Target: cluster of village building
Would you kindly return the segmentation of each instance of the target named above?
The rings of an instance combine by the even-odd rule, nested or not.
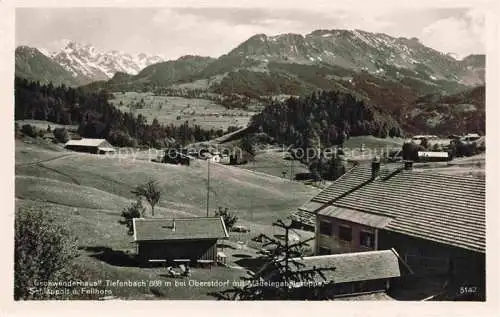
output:
[[[342,297],[389,291],[395,282],[396,287],[403,282],[437,276],[446,276],[456,289],[462,285],[473,285],[484,291],[485,271],[485,181],[479,178],[453,176],[424,171],[414,171],[413,162],[383,164],[378,161],[356,165],[332,184],[292,213],[290,217],[296,227],[315,231],[314,255],[301,258],[306,267],[335,267],[335,271],[325,277],[333,281],[332,297]],[[217,249],[217,241],[229,237],[222,217],[201,217],[181,219],[136,219],[134,240],[137,244],[137,253],[144,259],[166,259],[181,262],[215,263],[223,261]]]

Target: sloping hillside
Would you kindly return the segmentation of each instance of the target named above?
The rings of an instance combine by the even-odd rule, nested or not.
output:
[[[25,46],[21,46],[15,49],[15,72],[16,76],[33,81],[39,81],[42,83],[47,84],[51,81],[53,85],[59,85],[63,84],[73,86],[83,83],[81,81],[72,75],[69,71],[65,69],[59,64],[48,57],[35,48],[31,48]]]
[[[485,86],[476,87],[476,88],[459,93],[447,96],[431,95],[425,96],[415,101],[413,105],[408,106],[406,112],[406,117],[403,118],[406,130],[411,131],[423,131],[427,133],[446,135],[459,133],[472,132],[484,134],[485,132],[486,113],[485,104]]]
[[[190,167],[155,163],[133,159],[133,154],[120,157],[106,157],[94,155],[43,149],[36,145],[16,141],[16,208],[31,206],[48,209],[56,216],[56,220],[66,226],[77,239],[82,254],[75,260],[75,265],[81,269],[89,280],[149,280],[173,281],[165,276],[165,269],[138,266],[131,256],[135,251],[131,236],[127,235],[125,226],[119,224],[122,209],[134,200],[131,190],[134,186],[152,178],[158,180],[162,193],[159,206],[155,208],[155,217],[206,216],[206,188],[207,166],[205,161],[193,161]],[[240,218],[239,223],[251,229],[250,235],[231,233],[229,243],[246,240],[261,233],[272,234],[281,233],[271,226],[273,220],[286,218],[289,213],[319,191],[315,188],[239,168],[213,164],[210,168],[211,175],[210,210],[211,216],[218,206],[227,207]],[[116,297],[127,299],[161,298],[166,299],[214,299],[208,293],[225,288],[185,287],[153,287],[147,285],[143,287],[106,287]],[[193,268],[191,278],[198,281],[225,280],[238,280],[246,273],[241,268],[223,267],[214,267],[210,270]]]
[[[260,129],[281,144],[293,145],[304,150],[311,149],[316,149],[319,145],[326,146],[338,145],[344,140],[346,135],[352,136],[371,135],[384,138],[388,136],[395,137],[403,134],[398,123],[386,110],[360,100],[349,94],[339,93],[331,91],[311,94],[300,98],[290,98],[283,102],[274,102],[266,107],[261,113],[254,116],[251,123],[255,128]]]
[[[154,64],[144,68],[136,76],[131,76],[118,73],[108,81],[96,83],[91,83],[88,87],[96,89],[106,89],[112,91],[140,91],[147,90],[152,91],[157,87],[167,87],[175,83],[181,83],[187,81],[191,78],[205,69],[214,59],[209,57],[193,56],[184,56],[178,59]]]
[[[23,199],[44,199],[54,203],[76,208],[80,207],[109,210],[119,215],[121,208],[134,198],[130,191],[137,185],[153,178],[158,180],[164,196],[160,201],[160,209],[159,216],[168,216],[172,211],[202,216],[206,213],[206,188],[207,166],[205,161],[195,161],[189,166],[181,166],[166,164],[160,164],[134,159],[132,154],[113,157],[106,157],[68,152],[42,150],[35,145],[27,145],[17,140],[16,150],[16,197]],[[269,219],[286,216],[290,210],[298,206],[317,190],[300,184],[285,182],[281,179],[251,172],[234,167],[219,165],[212,165],[210,170],[211,174],[211,212],[219,206],[228,207],[244,221],[269,224]]]

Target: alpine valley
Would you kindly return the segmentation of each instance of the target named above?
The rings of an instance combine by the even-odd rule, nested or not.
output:
[[[92,90],[105,90],[109,92],[151,92],[158,95],[205,98],[232,109],[248,110],[250,105],[265,105],[270,97],[282,99],[292,96],[304,96],[320,90],[337,92],[350,95],[380,109],[384,115],[390,116],[398,122],[405,131],[452,133],[453,128],[442,129],[450,119],[461,127],[484,131],[485,107],[484,103],[485,55],[471,55],[459,60],[451,55],[427,47],[415,38],[403,38],[357,30],[316,30],[308,34],[254,35],[226,54],[216,58],[190,55],[167,61],[160,56],[134,55],[116,52],[101,52],[92,46],[70,42],[59,52],[46,54],[34,48],[20,47],[16,50],[16,76],[32,80],[72,86],[83,85]]]

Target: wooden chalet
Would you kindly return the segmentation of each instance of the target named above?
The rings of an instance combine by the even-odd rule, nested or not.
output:
[[[424,170],[415,170],[410,162],[381,165],[379,161],[355,166],[292,214],[291,218],[298,226],[315,228],[315,254],[330,254],[367,251],[394,248],[417,274],[435,274],[447,272],[464,276],[470,282],[484,281],[485,265],[485,180],[472,177],[446,175]]]
[[[199,262],[201,261],[213,263],[217,260],[217,240],[228,238],[228,233],[222,217],[199,217],[197,218],[177,218],[173,219],[155,218],[133,218],[134,238],[137,248],[137,254],[142,261],[156,260],[169,261],[182,260],[194,262]]]

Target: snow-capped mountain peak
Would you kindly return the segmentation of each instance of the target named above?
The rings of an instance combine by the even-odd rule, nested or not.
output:
[[[150,55],[143,53],[133,55],[115,50],[109,51],[102,51],[90,44],[66,40],[63,47],[57,52],[50,53],[49,56],[70,72],[76,77],[88,78],[90,80],[106,80],[112,78],[116,72],[122,72],[134,75],[149,65],[160,62],[165,61],[165,57],[156,55]]]
[[[365,71],[376,75],[389,77],[401,71],[420,80],[422,77],[426,80],[432,76],[438,80],[444,80],[459,81],[462,85],[482,84],[482,78],[464,69],[464,63],[460,63],[456,58],[449,54],[445,54],[426,46],[416,38],[395,37],[381,33],[374,33],[356,29],[320,29],[304,35],[287,33],[270,36],[263,34],[258,34],[251,37],[230,52],[230,56],[243,58],[254,61],[263,67],[270,62],[306,64],[328,64],[358,71]]]

